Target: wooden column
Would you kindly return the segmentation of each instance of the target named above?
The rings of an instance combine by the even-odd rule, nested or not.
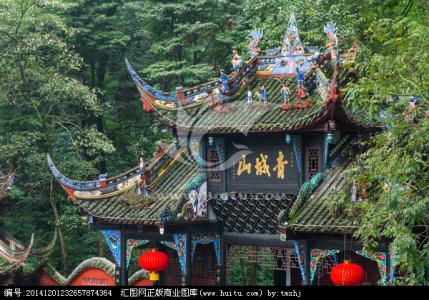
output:
[[[186,233],[186,285],[188,286],[192,285],[192,262],[191,258],[192,254],[191,235],[191,233],[188,225]]]
[[[226,279],[227,269],[226,265],[227,261],[227,245],[224,240],[223,233],[220,233],[220,240],[221,254],[221,258],[220,277],[220,285],[222,286],[226,286]]]
[[[120,258],[121,262],[120,269],[120,285],[123,286],[128,286],[128,275],[126,263],[126,250],[127,238],[125,234],[125,231],[123,226],[121,226],[120,235],[121,239],[120,240],[120,250],[121,254]]]
[[[307,285],[312,285],[311,281],[310,272],[310,263],[311,251],[310,246],[312,246],[308,238],[307,237],[304,241],[304,245],[305,249],[304,251],[305,255],[305,267],[306,271]]]

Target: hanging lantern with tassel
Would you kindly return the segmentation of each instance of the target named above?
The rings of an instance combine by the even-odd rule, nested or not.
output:
[[[360,285],[363,281],[365,277],[365,273],[363,267],[358,264],[353,263],[349,260],[345,260],[342,264],[338,264],[332,269],[330,273],[330,277],[333,283],[338,286],[356,286]]]
[[[167,254],[163,252],[157,251],[157,249],[151,249],[151,250],[142,254],[139,259],[140,267],[150,272],[150,281],[159,281],[159,272],[166,270],[169,266],[169,259]]]

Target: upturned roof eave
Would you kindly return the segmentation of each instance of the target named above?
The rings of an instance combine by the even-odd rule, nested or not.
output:
[[[329,132],[329,121],[333,121],[340,125],[343,131],[360,133],[358,132],[373,132],[382,130],[382,125],[365,125],[354,120],[346,113],[341,102],[334,102],[329,104],[311,123],[293,127],[283,126],[281,124],[264,124],[264,126],[273,126],[269,129],[263,128],[258,128],[258,124],[251,125],[247,126],[245,125],[241,128],[233,126],[212,128],[214,127],[203,127],[193,128],[189,126],[185,126],[175,123],[164,123],[168,126],[177,129],[178,133],[195,134],[202,135],[206,134],[217,135],[235,135],[244,132],[248,134],[278,133],[282,133]]]

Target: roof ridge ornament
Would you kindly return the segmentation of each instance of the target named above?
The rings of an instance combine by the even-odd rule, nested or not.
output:
[[[327,35],[329,40],[327,44],[326,43],[326,47],[329,51],[331,55],[331,60],[335,60],[337,59],[337,55],[338,39],[336,35],[337,31],[337,27],[335,23],[333,22],[328,22],[324,27],[324,31]]]
[[[340,101],[340,95],[338,77],[339,79],[339,62],[340,64],[339,53],[337,47],[338,47],[337,28],[336,24],[333,22],[328,22],[324,27],[324,31],[327,35],[329,40],[326,45],[327,51],[328,49],[330,55],[330,59],[334,62],[334,72],[331,79],[331,85],[327,96],[326,103],[328,106],[332,102]]]
[[[304,49],[300,38],[295,15],[295,9],[294,7],[291,11],[287,29],[284,35],[282,49],[282,54],[285,55],[289,55],[302,54],[304,53]]]
[[[261,40],[263,36],[263,32],[262,29],[258,29],[260,28],[252,30],[248,36],[249,41],[249,45],[247,46],[248,50],[248,53],[251,57],[252,58],[259,55],[261,53],[261,49],[257,47]]]

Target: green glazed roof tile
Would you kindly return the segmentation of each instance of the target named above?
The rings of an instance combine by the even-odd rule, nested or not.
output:
[[[336,192],[344,189],[347,181],[345,172],[351,164],[351,160],[349,158],[339,166],[328,171],[328,176],[320,186],[298,211],[286,229],[297,232],[333,232],[335,233],[350,232],[354,231],[358,227],[354,220],[346,216],[344,212],[340,212],[338,215],[334,216],[331,211],[331,202]]]
[[[196,177],[198,173],[198,167],[195,161],[182,159],[178,159],[162,177],[151,186],[150,193],[148,198],[141,197],[136,197],[133,190],[120,195],[109,198],[93,199],[73,199],[77,204],[89,214],[97,218],[114,223],[153,224],[158,223],[160,214],[168,206],[172,212],[176,212],[182,203],[184,187],[188,181]],[[191,156],[189,149],[181,157]],[[134,197],[132,200],[126,198],[130,195]]]

